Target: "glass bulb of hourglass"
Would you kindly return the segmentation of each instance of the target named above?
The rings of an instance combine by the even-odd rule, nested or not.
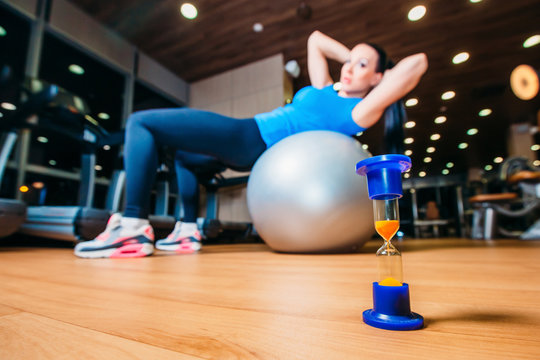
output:
[[[394,246],[391,242],[392,238],[397,232],[399,228],[399,215],[398,198],[386,200],[374,200],[374,214],[375,228],[378,234],[384,239],[384,243],[376,253],[378,262],[379,278],[379,285],[386,286],[401,286],[403,281],[401,254]]]

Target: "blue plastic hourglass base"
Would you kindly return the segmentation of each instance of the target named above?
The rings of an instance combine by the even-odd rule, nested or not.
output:
[[[375,311],[371,309],[363,312],[363,319],[365,323],[371,326],[378,328],[389,330],[399,330],[403,331],[410,330],[415,330],[423,328],[424,322],[424,318],[420,315],[416,313],[412,312],[407,316],[387,315],[375,312]]]

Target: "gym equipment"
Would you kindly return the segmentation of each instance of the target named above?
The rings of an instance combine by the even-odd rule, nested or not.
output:
[[[47,101],[40,102],[40,108],[35,111],[36,116],[29,117],[22,114],[11,119],[9,125],[14,129],[45,127],[51,130],[72,138],[80,142],[83,148],[81,163],[81,183],[79,189],[78,206],[48,206],[28,207],[26,222],[20,226],[20,233],[63,240],[74,241],[96,237],[105,227],[110,214],[107,210],[95,209],[91,207],[93,199],[95,176],[95,153],[96,149],[106,144],[109,135],[95,120],[88,116],[89,110],[84,100],[55,85],[36,79],[26,79],[21,89],[23,101],[23,106],[28,107],[32,104],[31,100],[39,97],[42,93],[48,95]]]
[[[409,284],[403,283],[401,253],[391,244],[391,240],[399,229],[399,212],[398,199],[402,197],[401,173],[407,171],[411,166],[411,160],[405,155],[382,155],[360,161],[356,167],[358,175],[367,176],[369,197],[373,202],[375,228],[378,234],[384,239],[384,243],[377,252],[379,275],[379,282],[373,282],[373,308],[363,312],[363,319],[366,324],[375,327],[390,330],[414,330],[422,328],[424,323],[422,315],[410,311]]]
[[[481,194],[470,197],[469,201],[473,206],[472,228],[471,237],[475,239],[492,239],[497,235],[509,237],[519,237],[523,239],[540,239],[540,220],[533,219],[537,221],[525,231],[510,231],[499,225],[498,217],[502,216],[508,218],[523,219],[529,215],[534,215],[536,210],[540,205],[540,171],[525,158],[519,157],[510,157],[501,165],[499,173],[499,181],[504,185],[515,191],[489,194]]]
[[[352,171],[358,159],[368,158],[370,154],[362,148],[360,143],[348,136],[330,131],[308,131],[289,136],[268,149],[255,163],[248,182],[247,195],[248,208],[256,231],[271,248],[280,252],[305,253],[353,251],[362,246],[373,234],[371,205],[366,192],[365,180],[360,181]]]

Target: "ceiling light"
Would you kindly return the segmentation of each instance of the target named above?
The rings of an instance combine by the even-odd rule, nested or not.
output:
[[[540,167],[540,160],[535,160],[533,163],[533,165],[538,167],[539,165]]]
[[[447,169],[443,169],[442,172],[443,175],[448,175],[449,174],[449,170]]]
[[[454,167],[454,163],[452,162],[448,162],[446,165],[447,168],[451,168]]]
[[[505,160],[501,157],[497,157],[493,159],[494,163],[501,163]]]
[[[68,68],[71,73],[78,75],[83,75],[85,72],[84,68],[76,64],[70,64]]]
[[[458,146],[459,149],[463,149],[462,150],[467,148],[468,147],[468,143],[462,142],[464,143],[460,143]]]
[[[452,62],[455,64],[460,64],[468,60],[469,58],[469,53],[465,52],[461,52],[453,57]]]
[[[107,151],[111,149],[110,145],[104,145],[103,148],[103,150]]]
[[[97,171],[101,171],[103,169],[101,165],[95,165],[94,169]]]
[[[0,112],[0,118],[4,117],[3,116],[3,113]]]
[[[418,104],[418,99],[416,98],[411,98],[406,101],[405,106],[410,107],[414,106]]]
[[[407,137],[404,141],[405,144],[412,144],[414,141],[414,139],[410,137],[408,139]]]
[[[455,97],[455,92],[453,91],[447,91],[441,95],[441,99],[446,100],[447,100],[451,99]]]
[[[529,48],[536,45],[540,43],[540,35],[533,35],[525,40],[523,44],[524,49],[525,48]]]
[[[414,153],[413,152],[412,150],[406,150],[405,153],[405,155],[410,156]]]
[[[474,128],[470,128],[472,129],[467,130],[467,135],[471,135],[471,136],[476,134],[478,133],[478,129]]]
[[[7,32],[4,27],[0,26],[0,37],[3,37],[7,35]]]
[[[48,143],[48,138],[47,138],[43,136],[39,136],[38,138],[37,136],[37,141],[41,143]]]
[[[363,149],[367,150],[368,149],[368,145],[367,144],[363,144],[362,147]]]
[[[471,3],[478,3],[482,1],[483,0],[470,0]]]
[[[12,111],[17,109],[17,107],[13,104],[8,102],[4,102],[0,104],[0,105],[3,109]]]
[[[408,19],[411,21],[417,21],[421,19],[426,13],[426,7],[422,5],[418,5],[411,9],[408,14]]]
[[[537,71],[531,65],[521,64],[516,67],[512,72],[510,76],[510,82],[511,88],[513,92],[516,96],[522,100],[530,100],[534,98],[538,94],[540,87],[540,77]]]
[[[107,113],[102,112],[98,114],[98,117],[101,119],[106,120],[110,119],[110,115]]]
[[[426,150],[427,153],[432,153],[436,151],[436,148],[434,147],[428,147]]]
[[[409,178],[410,176],[410,174],[409,173],[405,173],[404,176],[404,178]]]
[[[435,141],[440,139],[441,137],[441,135],[436,133],[437,134],[432,134],[430,137],[431,140]]]
[[[189,19],[193,19],[197,17],[198,13],[197,8],[193,5],[189,3],[186,3],[182,4],[180,9],[181,13],[185,18]]]
[[[430,163],[432,160],[432,158],[430,157],[426,157],[422,160],[426,163]]]
[[[49,165],[54,166],[58,163],[54,160],[49,160]]]
[[[415,127],[416,123],[413,121],[409,121],[405,123],[405,127],[407,128],[411,128]]]
[[[488,108],[486,108],[481,110],[480,110],[478,114],[480,117],[484,117],[490,115],[492,112],[492,110]]]
[[[487,171],[489,171],[493,169],[493,166],[488,164],[489,165],[487,165],[483,168]]]
[[[35,189],[40,189],[44,188],[45,184],[44,183],[40,181],[37,181],[32,183],[32,187],[37,188]]]
[[[426,176],[426,172],[422,171],[420,172],[419,173],[419,177],[425,177]]]
[[[19,187],[19,191],[23,193],[25,193],[29,191],[29,190],[28,186],[23,185]]]
[[[437,124],[441,124],[445,122],[446,122],[447,118],[444,116],[437,116],[439,117],[435,118],[434,122]]]
[[[264,26],[260,23],[255,23],[253,26],[253,31],[257,33],[259,33],[263,31],[264,30]]]
[[[540,145],[536,144],[535,144],[531,146],[531,150],[533,151],[537,151],[540,150]]]
[[[333,84],[333,87],[334,91],[340,91],[342,87],[342,83],[341,82],[337,82]]]

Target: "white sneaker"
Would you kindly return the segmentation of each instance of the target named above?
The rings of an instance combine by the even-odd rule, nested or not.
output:
[[[175,226],[174,230],[169,234],[167,238],[156,241],[156,248],[160,250],[169,251],[185,254],[189,254],[197,252],[201,249],[201,243],[202,237],[197,227],[196,223],[183,223],[178,221]]]
[[[74,252],[76,256],[84,258],[121,258],[142,257],[151,255],[154,250],[153,242],[154,240],[154,235],[152,227],[147,223],[132,229],[122,226],[122,216],[117,213],[111,216],[104,231],[93,240],[82,242],[76,245]]]

